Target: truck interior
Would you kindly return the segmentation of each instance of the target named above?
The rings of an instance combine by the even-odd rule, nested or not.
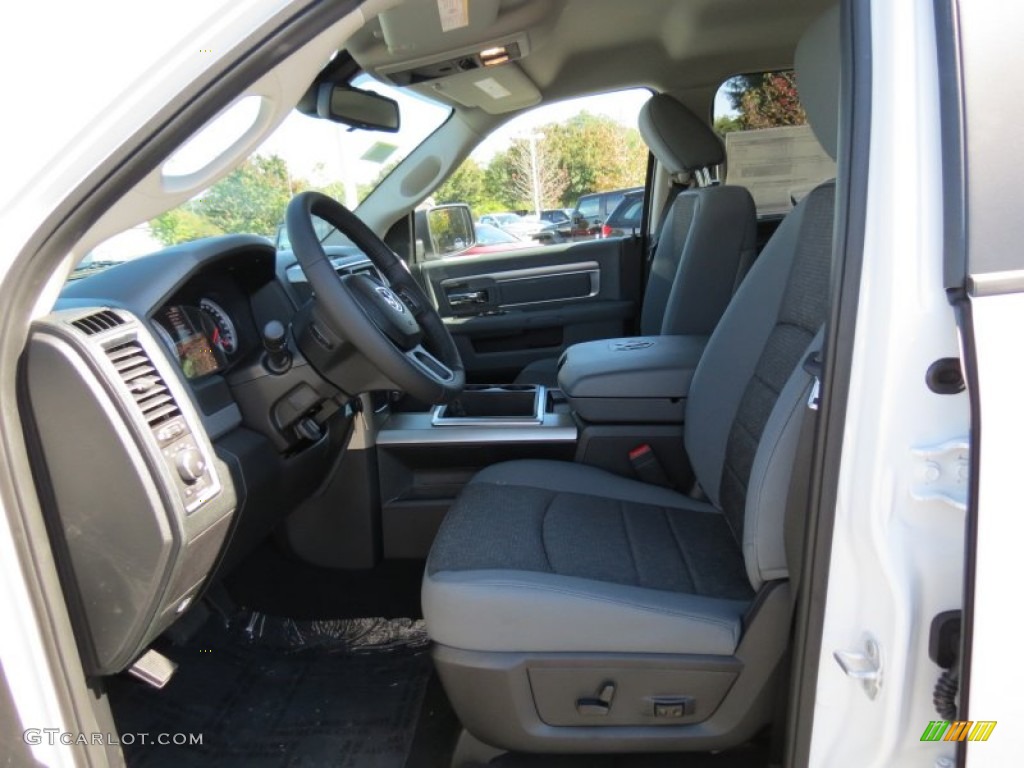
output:
[[[446,107],[451,114],[352,210],[319,191],[296,194],[283,214],[289,248],[245,233],[200,238],[70,280],[31,325],[19,368],[19,404],[39,503],[95,721],[119,733],[203,733],[203,744],[101,746],[103,759],[135,765],[612,766],[778,764],[786,748],[797,591],[804,560],[809,458],[801,433],[816,386],[837,271],[834,240],[847,141],[849,24],[831,0],[658,0],[632,5],[609,0],[315,3],[253,42],[247,63],[165,123],[165,137],[134,159],[108,200],[134,200],[122,220],[143,221],[200,193],[231,164],[170,178],[163,164],[201,125],[247,95],[262,99],[254,127],[227,151],[235,165],[293,109],[324,115],[356,77],[367,77]],[[638,124],[651,156],[642,234],[438,259],[439,225],[417,209],[491,131],[535,106],[638,86],[652,91]],[[841,172],[808,190],[785,216],[758,217],[752,193],[730,176],[725,142],[712,128],[712,103],[719,85],[736,74],[793,70],[812,133]]]

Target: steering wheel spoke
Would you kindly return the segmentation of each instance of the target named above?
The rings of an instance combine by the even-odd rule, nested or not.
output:
[[[418,345],[404,353],[407,358],[411,360],[413,364],[440,383],[446,384],[454,380],[455,372],[441,361],[422,345]]]
[[[292,248],[312,288],[316,300],[315,314],[339,336],[347,340],[388,381],[421,400],[436,403],[448,401],[460,393],[466,377],[457,347],[429,299],[413,278],[404,262],[346,207],[320,192],[304,192],[292,198],[285,217]],[[388,284],[364,275],[338,276],[314,230],[312,219],[314,215],[338,229],[369,258]],[[327,351],[323,348],[302,349],[315,368],[351,395],[368,388],[379,388],[379,383],[368,383],[364,364],[350,363],[343,350]]]

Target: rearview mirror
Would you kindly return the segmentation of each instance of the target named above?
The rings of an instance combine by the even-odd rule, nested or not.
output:
[[[322,83],[317,90],[316,112],[319,117],[362,129],[392,132],[398,132],[400,125],[400,115],[398,102],[382,95],[350,86],[331,83]]]
[[[423,239],[427,258],[442,258],[459,254],[473,247],[476,243],[475,229],[470,208],[464,204],[448,204],[416,212],[416,222],[417,237]]]

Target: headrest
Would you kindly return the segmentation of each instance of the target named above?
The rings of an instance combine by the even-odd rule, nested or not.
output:
[[[710,127],[676,99],[666,94],[656,94],[644,105],[639,114],[639,130],[650,150],[670,174],[686,173],[718,165],[724,161],[725,155],[723,143]]]
[[[794,63],[800,100],[806,112],[809,124],[822,147],[834,160],[837,156],[839,112],[840,62],[839,6],[826,12],[810,25],[801,38],[796,49]]]

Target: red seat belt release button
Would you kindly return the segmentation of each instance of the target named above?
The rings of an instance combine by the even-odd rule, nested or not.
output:
[[[628,452],[629,460],[637,477],[643,482],[670,488],[672,484],[649,444],[642,444]]]

